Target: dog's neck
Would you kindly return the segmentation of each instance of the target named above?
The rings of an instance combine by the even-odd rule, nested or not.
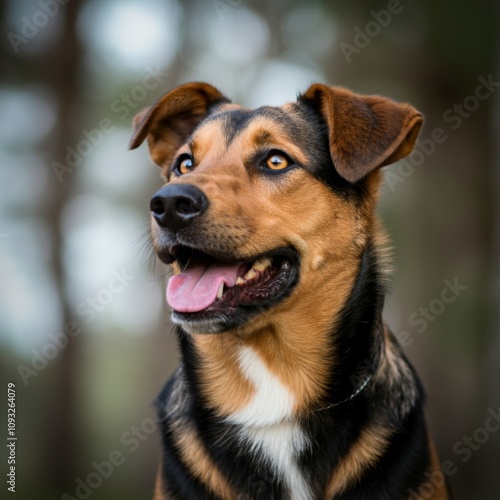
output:
[[[383,327],[381,317],[384,291],[380,284],[380,267],[377,249],[370,242],[351,269],[345,262],[339,262],[334,276],[326,276],[317,284],[313,295],[300,295],[300,300],[291,297],[287,303],[269,313],[261,315],[251,331],[246,330],[207,335],[187,335],[182,333],[180,338],[186,372],[206,405],[222,416],[241,415],[259,398],[269,400],[261,406],[257,424],[271,423],[330,405],[350,397],[376,368],[383,342]],[[283,413],[272,409],[276,406],[284,407]]]

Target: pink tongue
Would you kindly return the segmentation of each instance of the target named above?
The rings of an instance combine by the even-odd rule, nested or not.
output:
[[[223,281],[228,288],[234,286],[236,281],[239,264],[226,264],[217,261],[213,261],[209,264],[199,262],[191,264],[181,273],[173,276],[169,279],[167,289],[167,301],[171,308],[179,312],[197,312],[205,309],[209,306],[216,300],[219,287]]]

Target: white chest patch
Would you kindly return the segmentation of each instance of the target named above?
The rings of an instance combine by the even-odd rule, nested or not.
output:
[[[228,421],[242,426],[242,438],[251,444],[252,450],[257,454],[262,454],[265,459],[269,461],[276,474],[281,477],[289,490],[291,500],[310,500],[312,496],[309,488],[302,474],[297,465],[296,459],[298,455],[307,445],[307,439],[298,424],[293,421],[294,396],[286,386],[274,375],[270,372],[264,362],[252,348],[243,347],[240,352],[240,366],[242,371],[255,388],[255,393],[251,401],[241,410],[229,417]]]
[[[236,424],[254,426],[261,426],[278,423],[292,416],[294,401],[294,396],[284,384],[273,374],[269,370],[265,364],[255,351],[249,347],[242,347],[239,354],[239,364],[242,371],[246,377],[253,385],[255,389],[255,393],[252,399],[247,406],[230,417],[231,421]]]

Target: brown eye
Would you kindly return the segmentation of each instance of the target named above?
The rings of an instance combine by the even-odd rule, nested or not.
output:
[[[289,160],[283,155],[275,153],[269,156],[266,161],[266,165],[269,169],[276,170],[282,170],[288,167],[290,164]]]
[[[192,170],[193,166],[193,162],[191,158],[187,157],[182,160],[179,164],[177,168],[179,174],[182,175],[189,173]]]

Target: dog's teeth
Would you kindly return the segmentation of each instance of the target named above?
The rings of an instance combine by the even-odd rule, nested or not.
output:
[[[244,277],[246,280],[250,280],[254,279],[257,275],[257,273],[254,269],[250,269],[245,275]]]
[[[247,282],[241,277],[238,277],[236,280],[235,284],[238,285],[243,285]]]
[[[266,270],[272,263],[271,259],[268,257],[264,257],[255,261],[252,266],[252,269],[254,269],[257,271],[262,272]]]
[[[224,289],[224,282],[222,282],[219,287],[217,294],[217,298],[220,299],[222,298]]]
[[[252,265],[252,269],[257,270],[255,271],[261,272],[265,270],[265,266],[262,260],[263,259],[257,259]]]

